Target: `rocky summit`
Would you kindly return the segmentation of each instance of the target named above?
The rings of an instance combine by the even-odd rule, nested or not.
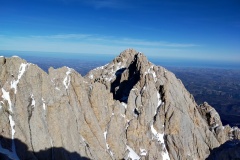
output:
[[[178,160],[229,159],[240,158],[239,149],[240,130],[236,127],[223,126],[218,113],[207,103],[197,105],[192,95],[187,91],[182,83],[173,73],[162,67],[152,64],[143,54],[132,49],[127,49],[112,61],[104,66],[96,68],[83,77],[73,69],[66,67],[57,69],[49,68],[48,74],[34,64],[29,63],[18,57],[0,57],[0,159],[26,160],[24,159],[42,160],[55,159],[53,160],[100,159],[104,160],[113,159],[128,159],[137,160],[141,159]]]

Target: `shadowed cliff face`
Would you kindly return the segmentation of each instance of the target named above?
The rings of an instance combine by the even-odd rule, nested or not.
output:
[[[127,102],[130,92],[140,79],[140,72],[138,68],[137,67],[138,58],[136,54],[135,56],[128,68],[122,68],[118,70],[117,70],[115,74],[116,78],[111,84],[111,92],[113,93],[113,97],[115,100],[119,100],[121,102],[127,103]]]
[[[5,58],[0,56],[0,128],[1,140],[2,156],[8,152],[12,152],[21,159],[26,159],[30,156],[41,157],[37,159],[72,159],[84,157],[92,159],[184,159],[204,159],[208,157],[211,150],[230,139],[239,139],[239,129],[228,126],[222,126],[220,118],[216,111],[208,104],[197,106],[192,96],[174,74],[162,67],[153,65],[142,53],[129,49],[124,51],[110,63],[92,70],[84,77],[72,69],[67,67],[57,69],[49,68],[49,75],[35,65],[27,62],[18,57]],[[20,141],[24,142],[23,146]]]
[[[90,160],[89,158],[83,157],[76,152],[70,152],[65,149],[62,147],[58,147],[46,148],[37,152],[30,151],[28,147],[25,143],[18,139],[14,139],[15,144],[17,149],[17,158],[21,159],[38,160],[43,160],[47,159],[56,160]],[[12,139],[7,138],[0,136],[1,145],[0,148],[0,159],[3,160],[7,160],[11,159],[15,160],[16,157],[11,149],[12,148],[7,148],[7,146],[11,146],[12,142]]]
[[[236,160],[240,159],[240,140],[231,140],[233,141],[228,141],[223,144],[219,147],[212,150],[208,158],[206,159],[209,160],[228,160],[226,159],[232,160]]]

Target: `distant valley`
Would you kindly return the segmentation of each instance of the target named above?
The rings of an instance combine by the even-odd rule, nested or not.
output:
[[[194,97],[197,103],[200,104],[206,101],[210,104],[217,110],[221,117],[222,122],[225,124],[229,124],[233,126],[240,126],[240,70],[227,69],[199,68],[177,68],[172,67],[168,69],[177,75],[176,76],[181,79],[187,89]]]

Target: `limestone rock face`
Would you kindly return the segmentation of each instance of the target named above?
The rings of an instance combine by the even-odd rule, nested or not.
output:
[[[67,67],[56,69],[50,68],[48,74],[35,65],[27,62],[18,57],[5,58],[0,56],[0,142],[0,158],[21,159],[79,159],[83,158],[96,159],[157,159],[161,160],[174,159],[206,159],[212,150],[229,140],[240,138],[239,129],[228,126],[222,126],[220,118],[216,111],[208,103],[198,106],[191,94],[187,91],[182,83],[175,75],[164,68],[153,64],[142,54],[132,49],[127,49],[107,65],[92,70],[84,77],[72,69]]]
[[[198,108],[199,112],[205,121],[208,125],[210,130],[215,136],[219,142],[221,144],[222,144],[229,140],[240,139],[240,129],[237,127],[230,127],[229,125],[223,126],[219,115],[214,108],[210,106],[206,101],[205,103],[198,106]]]

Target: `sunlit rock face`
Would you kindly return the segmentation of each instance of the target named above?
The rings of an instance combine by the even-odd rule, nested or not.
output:
[[[50,68],[47,74],[36,65],[28,63],[18,57],[5,58],[0,56],[0,142],[0,159],[88,159],[157,159],[161,160],[174,159],[205,159],[210,156],[211,151],[227,141],[233,139],[240,139],[239,129],[222,125],[219,115],[208,103],[198,106],[190,93],[186,90],[181,81],[165,68],[151,64],[143,54],[132,49],[128,49],[123,52],[110,63],[92,70],[84,77],[72,69],[67,67],[58,69]]]

